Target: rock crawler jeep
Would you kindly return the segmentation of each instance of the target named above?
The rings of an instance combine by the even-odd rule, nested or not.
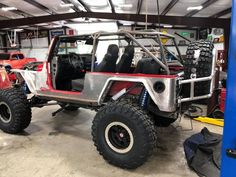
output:
[[[0,128],[6,133],[18,133],[27,127],[31,120],[31,107],[40,107],[53,104],[58,104],[62,107],[55,114],[63,109],[70,110],[75,110],[81,107],[98,111],[92,122],[92,135],[94,143],[99,153],[111,164],[124,168],[136,168],[143,164],[151,154],[156,145],[157,137],[156,126],[167,126],[174,122],[185,107],[195,100],[210,98],[215,88],[214,80],[215,74],[215,50],[213,44],[208,41],[198,41],[190,43],[187,50],[186,57],[182,58],[175,40],[174,36],[154,31],[127,31],[121,30],[117,32],[99,32],[92,34],[73,36],[56,36],[50,45],[48,58],[40,70],[24,70],[16,69],[12,70],[18,77],[18,83],[13,86],[7,84],[7,76],[2,68],[1,72],[0,111]],[[32,96],[28,99],[21,87],[26,85]],[[171,49],[162,43],[162,39],[166,39],[172,42]],[[106,54],[102,56],[100,52],[106,50]]]

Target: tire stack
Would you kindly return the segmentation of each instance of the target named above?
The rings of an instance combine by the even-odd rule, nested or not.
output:
[[[184,70],[185,76],[184,74],[184,79],[190,79],[192,74],[195,72],[197,78],[207,77],[211,75],[212,64],[213,58],[213,52],[214,46],[212,42],[208,41],[201,40],[199,41],[195,41],[191,43],[190,44],[187,49],[186,56],[186,58],[184,62]],[[194,92],[195,92],[194,96],[198,96],[208,94],[210,90],[210,85],[211,81],[202,81],[204,82],[199,82],[195,83],[194,88]],[[190,89],[190,85],[186,84],[183,89],[184,91],[184,97],[189,96]],[[195,52],[196,52],[200,52],[199,58],[198,56],[197,58]]]

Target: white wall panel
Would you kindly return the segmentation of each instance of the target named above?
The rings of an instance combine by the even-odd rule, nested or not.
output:
[[[26,57],[35,58],[39,61],[46,61],[48,53],[48,48],[35,48],[31,49],[21,49],[21,52],[24,53]]]

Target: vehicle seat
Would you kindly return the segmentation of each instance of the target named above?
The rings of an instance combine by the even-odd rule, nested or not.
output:
[[[121,73],[130,73],[131,71],[131,66],[132,60],[134,56],[134,47],[132,46],[126,46],[125,50],[119,62],[116,66],[116,72]]]
[[[71,54],[58,55],[57,66],[55,77],[56,89],[61,90],[65,90],[69,91],[72,89],[72,85],[71,81],[75,79],[84,78],[85,74],[84,67],[84,62],[81,57],[77,54],[73,53],[69,53]]]
[[[139,61],[135,69],[134,73],[152,74],[160,74],[161,72],[161,67],[154,59],[150,58],[143,58],[140,60]]]
[[[102,61],[97,67],[95,70],[95,71],[100,72],[115,72],[116,68],[116,62],[118,58],[118,54],[119,50],[118,46],[116,44],[112,44],[108,46],[107,52],[104,57]]]

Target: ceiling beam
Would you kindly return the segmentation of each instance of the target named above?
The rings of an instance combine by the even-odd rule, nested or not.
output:
[[[2,20],[9,20],[11,18],[1,15],[0,16],[1,18],[5,18]]]
[[[34,0],[22,0],[30,4],[43,11],[49,14],[58,14],[56,12],[52,10],[38,2]],[[70,20],[69,22],[71,22]]]
[[[140,14],[143,2],[143,0],[138,0],[137,10],[136,14]]]
[[[11,12],[24,17],[32,17],[32,15],[17,9],[18,10],[13,10],[9,11]],[[4,4],[0,3],[0,8],[5,7],[10,7]]]
[[[154,24],[151,24],[147,25],[147,29],[151,29],[166,28],[162,25],[158,26],[159,25],[152,23]],[[183,27],[175,27],[175,26],[170,29],[184,29],[193,30],[197,30],[198,28],[197,27],[195,28],[187,27],[189,26]],[[146,26],[142,24],[136,24],[138,25],[131,24],[131,26],[139,28],[144,29]],[[125,26],[121,24],[120,26]]]
[[[161,14],[162,15],[166,15],[175,5],[179,0],[172,0],[165,8]]]
[[[233,8],[229,7],[231,8],[226,9],[215,14],[209,17],[214,18],[219,18],[220,17],[231,13],[231,9]]]
[[[77,0],[84,8],[87,12],[91,12],[90,8],[81,0]]]
[[[194,10],[185,15],[185,16],[190,17],[196,14],[202,10],[208,7],[212,4],[216,2],[217,1],[219,0],[208,0],[202,4],[201,5],[203,8],[200,10]]]
[[[17,19],[6,20],[2,20],[0,24],[0,29],[19,26],[36,24],[41,23],[45,23],[55,21],[66,20],[70,19],[83,17],[94,18],[105,19],[122,20],[129,21],[146,22],[146,16],[141,14],[129,14],[121,13],[123,14],[115,13],[109,13],[89,12],[78,12],[74,13],[61,14],[42,16],[25,18]],[[229,27],[230,23],[230,19],[226,19],[197,17],[192,17],[170,16],[165,16],[161,15],[158,17],[158,15],[149,15],[147,21],[149,23],[156,23],[156,18],[160,18],[160,23],[166,24],[179,25],[185,25],[191,27],[198,27],[213,28],[211,27],[220,28],[224,28]]]
[[[54,14],[54,12],[45,6],[41,4],[34,0],[22,0],[36,7],[45,12],[50,14]]]
[[[108,0],[109,6],[110,4],[111,12],[114,13],[115,13],[115,10],[114,5],[112,1],[113,0]]]

